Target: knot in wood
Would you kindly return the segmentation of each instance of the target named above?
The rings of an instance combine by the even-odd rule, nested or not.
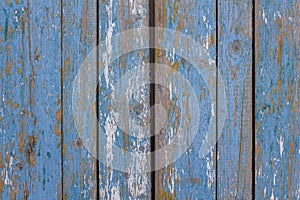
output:
[[[232,43],[231,47],[234,53],[238,53],[241,49],[241,44],[239,40],[234,40]]]

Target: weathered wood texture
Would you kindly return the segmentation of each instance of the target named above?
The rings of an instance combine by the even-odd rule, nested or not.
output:
[[[128,170],[133,171],[134,167],[143,169],[147,163],[146,159],[146,153],[150,151],[150,140],[137,139],[129,136],[130,132],[122,129],[117,123],[113,113],[118,111],[113,110],[112,101],[119,100],[114,91],[120,90],[122,86],[121,78],[129,71],[144,65],[149,62],[149,54],[148,50],[142,50],[134,51],[122,56],[116,60],[111,60],[114,49],[112,40],[115,35],[127,30],[148,26],[148,1],[144,0],[135,0],[131,1],[123,0],[112,0],[100,3],[99,12],[99,22],[100,20],[99,32],[100,42],[104,41],[107,46],[106,59],[103,63],[112,63],[104,68],[104,73],[99,73],[99,129],[105,132],[107,139],[105,146],[106,156],[106,164],[100,163],[100,170],[99,177],[100,181],[99,192],[100,199],[151,199],[151,179],[150,174],[144,173],[137,174],[130,172],[123,172],[114,169],[113,161],[117,156],[112,153],[113,146],[118,146],[119,148],[134,152],[145,152],[139,157],[140,162],[135,164]],[[146,115],[149,108],[149,87],[140,87],[140,91],[127,90],[121,91],[129,103],[131,113],[128,122],[133,124],[134,129],[129,131],[134,131],[136,135],[143,137],[146,135],[141,126],[147,119]],[[139,73],[134,77],[130,77],[129,84],[133,85],[139,82]]]
[[[299,56],[300,42],[299,28],[300,22],[300,14],[299,1],[295,0],[283,1],[276,0],[271,2],[266,0],[255,1],[256,7],[256,42],[255,40],[256,50],[255,61],[256,85],[255,89],[256,93],[256,117],[255,121],[256,129],[256,147],[255,151],[256,157],[255,175],[256,185],[256,199],[300,199],[300,142],[299,84],[300,68]]]
[[[61,105],[60,80],[60,2],[40,1],[32,0],[24,1],[14,0],[0,1],[0,65],[1,89],[0,94],[1,98],[0,119],[0,199],[53,199],[60,198],[61,192],[61,165],[60,132],[61,119],[59,114]]]
[[[148,153],[150,149],[149,141],[133,138],[118,127],[111,114],[111,102],[116,98],[112,93],[118,86],[120,78],[128,72],[149,62],[149,50],[134,51],[122,56],[110,64],[98,78],[95,73],[95,82],[99,78],[99,96],[100,126],[106,133],[108,141],[105,147],[108,153],[107,165],[98,162],[83,145],[83,141],[79,138],[72,116],[72,84],[82,62],[97,44],[97,39],[105,41],[109,47],[112,43],[112,36],[126,30],[149,25],[149,0],[108,0],[98,1],[99,10],[97,10],[97,0],[68,0],[52,1],[22,0],[1,0],[0,5],[0,193],[0,199],[98,199],[151,199],[152,195],[157,199],[252,199],[255,191],[255,199],[300,199],[300,116],[299,112],[300,42],[300,8],[298,0],[254,0],[221,0],[217,1],[201,0],[156,0],[154,14],[156,26],[171,29],[187,35],[196,41],[208,51],[212,59],[216,61],[226,88],[227,111],[225,125],[216,129],[224,129],[216,147],[202,159],[199,155],[201,141],[209,123],[211,102],[207,87],[201,76],[189,62],[172,52],[156,50],[155,56],[156,62],[170,66],[188,80],[199,99],[201,112],[198,134],[191,146],[178,160],[155,173],[155,194],[151,194],[151,181],[150,174],[137,174],[114,170],[110,163],[114,157],[111,153],[111,147],[115,145],[131,151]],[[179,126],[179,114],[188,119],[187,113],[183,113],[178,101],[167,88],[155,86],[155,103],[164,106],[170,119],[155,141],[157,148],[161,148],[172,140]],[[131,110],[132,118],[137,125],[136,134],[144,136],[139,124],[149,121],[149,87],[147,86],[138,91],[130,91],[132,95],[127,97]],[[255,89],[255,120],[252,117],[253,97],[251,92]],[[147,164],[145,158],[142,154],[137,167],[142,168]],[[190,88],[184,86],[176,89],[184,92]],[[252,84],[253,76],[255,69],[255,87]],[[255,136],[255,150],[251,147]],[[255,122],[255,135],[251,128]],[[137,82],[136,77],[132,77],[131,82]],[[255,17],[251,14],[255,5]],[[255,158],[255,170],[251,167]],[[107,51],[107,60],[112,52]]]
[[[190,148],[177,160],[167,167],[156,172],[155,180],[156,190],[156,199],[214,199],[216,190],[216,148],[212,149],[210,153],[203,158],[200,158],[199,153],[201,146],[201,142],[208,127],[211,109],[209,92],[201,76],[189,62],[189,61],[179,57],[175,52],[168,52],[160,50],[156,50],[156,62],[166,65],[173,68],[187,80],[191,84],[192,88],[184,87],[175,89],[180,93],[192,89],[199,98],[201,113],[198,134]],[[155,8],[156,27],[167,28],[187,35],[196,41],[201,45],[209,52],[211,59],[215,60],[216,50],[216,5],[214,1],[199,0],[178,1],[172,0],[168,1],[160,0],[155,2],[156,10]],[[165,128],[160,132],[160,136],[156,137],[156,149],[162,148],[171,141],[178,130],[181,116],[184,119],[195,116],[188,116],[188,113],[183,112],[183,106],[186,111],[193,108],[188,106],[188,102],[180,102],[184,104],[180,106],[175,97],[170,97],[172,92],[165,88],[157,86],[155,89],[155,103],[164,106],[170,119]],[[172,84],[177,82],[175,77]],[[169,38],[162,38],[168,41]],[[169,157],[171,159],[172,151]],[[157,161],[162,158],[156,158]]]
[[[222,134],[218,141],[217,178],[217,195],[218,199],[251,199],[252,195],[252,140],[253,136],[252,129],[252,1],[248,0],[237,1],[233,0],[220,0],[218,3],[218,66],[220,74],[223,78],[226,89],[227,106],[227,115],[224,127],[219,126],[218,129],[222,130]]]
[[[62,148],[63,164],[62,168],[63,172],[63,199],[95,199],[97,196],[97,164],[96,160],[83,145],[83,141],[80,139],[79,134],[76,129],[72,114],[72,101],[73,81],[83,61],[97,44],[97,5],[96,0],[81,0],[77,1],[69,0],[64,0],[62,6],[63,11],[62,16],[62,77],[63,97],[62,126],[63,146]],[[90,80],[81,80],[84,81],[92,81]]]

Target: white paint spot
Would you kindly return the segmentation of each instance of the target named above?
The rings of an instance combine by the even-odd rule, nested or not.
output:
[[[207,51],[209,48],[209,33],[207,33],[206,38],[206,40],[205,47]]]
[[[215,177],[215,173],[213,167],[213,159],[211,159],[207,157],[206,158],[206,162],[207,168],[206,172],[207,178],[207,182],[208,188],[211,188],[213,183],[214,183]],[[211,155],[213,155],[213,152],[211,152]]]
[[[114,200],[120,200],[121,199],[120,196],[120,191],[118,187],[114,186],[113,186],[111,190],[112,196],[111,194],[111,199]]]
[[[171,177],[171,179],[168,183],[168,188],[171,194],[174,194],[175,186],[175,180],[177,176],[177,170],[174,168],[172,168],[169,172],[169,177]]]
[[[274,18],[274,22],[277,18],[281,19],[282,15],[281,15],[280,11],[276,11],[273,16]]]
[[[107,49],[105,57],[105,62],[104,74],[107,85],[108,86],[109,79],[108,76],[108,64],[111,58],[112,50],[112,46],[111,41],[113,33],[113,29],[115,25],[116,24],[112,22],[112,4],[113,4],[112,0],[110,0],[110,4],[106,6],[106,10],[108,17],[108,26],[106,38],[106,45]]]
[[[263,8],[262,13],[263,20],[267,25],[268,21],[268,20],[265,13],[265,10]]]
[[[10,185],[11,186],[12,185],[12,181],[8,178],[8,172],[6,171],[5,175],[4,184],[6,185]]]
[[[115,134],[117,129],[117,125],[115,123],[113,116],[110,115],[106,118],[105,127],[107,139],[106,148],[107,154],[106,161],[107,159],[107,163],[109,166],[112,162],[113,158],[113,151],[112,153],[113,144],[115,141]]]
[[[262,168],[261,166],[258,170],[258,176],[261,177],[262,177]]]
[[[215,105],[213,104],[211,104],[211,112],[212,116],[215,116],[215,112],[214,109]]]
[[[281,135],[279,141],[277,139],[278,144],[279,143],[280,150],[280,154],[281,158],[284,150],[284,139]]]
[[[170,95],[169,97],[171,101],[172,99],[172,83],[170,81],[169,85]]]
[[[8,167],[6,163],[6,167],[4,171],[5,176],[4,183],[5,185],[9,185],[12,186],[13,184],[13,182],[9,179],[8,174],[7,168],[9,168],[9,169],[12,173],[13,167],[12,168],[13,162],[13,158],[11,155],[9,160]]]
[[[149,184],[147,175],[145,174],[130,174],[130,176],[127,183],[128,185],[128,189],[130,193],[130,195],[136,198],[137,198],[143,194],[145,194],[146,193],[148,184]]]
[[[274,195],[273,189],[272,188],[272,193],[270,199],[271,200],[275,200]]]
[[[277,15],[279,16],[280,19],[282,17],[280,11],[277,11]]]
[[[13,166],[12,168],[13,164],[13,158],[14,157],[10,156],[9,163],[9,168],[12,172],[13,168]]]
[[[274,187],[276,185],[276,181],[277,171],[274,173],[273,182]]]

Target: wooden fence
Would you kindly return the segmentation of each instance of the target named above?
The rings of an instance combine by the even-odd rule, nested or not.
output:
[[[199,199],[300,199],[300,92],[299,88],[300,66],[300,2],[296,0],[154,0],[44,0],[1,0],[0,7],[0,199]],[[78,133],[73,117],[72,107],[73,83],[83,61],[103,40],[107,46],[107,57],[114,53],[113,37],[124,31],[148,26],[169,29],[188,36],[206,50],[217,69],[216,84],[222,76],[226,95],[224,103],[226,108],[224,127],[217,123],[214,130],[221,133],[213,147],[204,156],[200,155],[203,136],[213,116],[211,112],[212,100],[206,82],[192,63],[175,53],[161,49],[138,49],[121,56],[104,69],[103,75],[96,70],[95,81],[99,75],[101,79],[95,92],[98,106],[99,129],[106,131],[106,165],[97,160]],[[159,104],[165,108],[170,119],[158,136],[145,139],[135,139],[124,134],[110,117],[111,103],[115,97],[111,94],[117,88],[123,88],[117,82],[127,71],[151,62],[160,63],[171,67],[189,81],[197,96],[200,108],[200,120],[198,132],[190,147],[176,160],[172,159],[172,150],[166,158],[152,157],[146,161],[144,156],[135,166],[144,167],[146,162],[154,163],[164,158],[169,165],[151,172],[137,173],[117,170],[109,164],[116,156],[111,150],[114,144],[129,151],[146,153],[165,147],[172,139],[181,122],[195,117],[183,111],[175,97],[172,102],[172,92],[165,87],[151,84],[128,96],[131,117],[139,122],[156,126],[160,125],[160,118],[151,121],[158,112],[149,112],[150,105]],[[189,89],[184,85],[176,89],[183,94]],[[100,149],[102,144],[97,141],[89,148]],[[144,129],[141,125],[135,132],[142,133]],[[172,84],[178,84],[177,78],[173,76]],[[154,42],[151,34],[146,42]],[[180,102],[185,106],[195,102]],[[155,131],[152,126],[148,131]],[[147,115],[141,113],[148,110]]]

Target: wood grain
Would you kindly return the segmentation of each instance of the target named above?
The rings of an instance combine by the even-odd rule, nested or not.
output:
[[[214,199],[216,190],[216,152],[213,148],[210,153],[203,158],[198,155],[201,147],[201,143],[203,136],[207,130],[210,116],[210,97],[206,86],[201,76],[189,62],[189,61],[177,56],[175,52],[169,52],[156,50],[156,62],[167,65],[178,71],[192,86],[192,88],[199,99],[200,107],[202,111],[198,134],[189,149],[177,160],[168,166],[156,172],[155,180],[156,199]],[[216,46],[216,4],[212,1],[207,1],[203,0],[199,1],[190,0],[186,1],[171,1],[160,0],[155,2],[156,7],[155,12],[156,21],[155,22],[157,27],[167,28],[187,35],[196,41],[209,52],[211,59],[215,60]],[[186,107],[189,102],[180,102],[184,104],[179,106],[179,102],[175,98],[170,98],[172,92],[168,88],[157,86],[155,89],[155,103],[163,106],[166,110],[170,119],[165,128],[161,131],[156,139],[156,149],[162,148],[171,141],[173,137],[172,133],[176,134],[179,127],[180,116],[184,119],[188,119],[187,113],[182,112],[182,107],[192,109]],[[181,87],[176,89],[183,92],[189,89],[188,87]],[[174,85],[177,78],[174,78]],[[172,158],[172,151],[169,158]],[[170,38],[163,38],[167,40]]]
[[[60,22],[60,2],[50,2],[46,1],[38,2],[34,0],[22,1],[11,1],[7,0],[0,3],[1,10],[0,13],[0,57],[1,61],[0,72],[1,79],[0,138],[1,143],[0,152],[0,199],[44,199],[48,198],[52,199],[59,198],[61,194],[61,186],[60,131],[61,117],[58,115],[61,103],[60,88],[60,42],[59,38]]]
[[[111,62],[105,69],[103,74],[93,74],[94,81],[99,81],[99,128],[104,130],[108,139],[105,147],[107,151],[106,164],[97,161],[85,146],[76,129],[72,114],[72,99],[73,81],[83,61],[97,45],[97,40],[105,42],[107,46],[112,48],[113,36],[124,31],[149,25],[149,0],[70,0],[48,1],[26,0],[1,0],[0,6],[0,199],[184,199],[300,199],[300,105],[299,101],[300,57],[300,8],[298,0],[239,0],[220,0],[216,1],[202,0],[156,0],[154,14],[156,26],[177,31],[192,38],[209,52],[211,59],[216,61],[226,89],[226,119],[224,127],[218,126],[216,131],[223,130],[218,143],[203,159],[199,154],[204,134],[209,126],[211,102],[210,95],[202,76],[189,61],[172,52],[155,50],[155,62],[172,67],[188,81],[197,96],[201,110],[198,134],[189,149],[177,160],[155,172],[155,184],[151,182],[151,173],[118,172],[110,162],[115,158],[110,148],[114,145],[133,152],[140,152],[140,161],[130,167],[142,169],[147,165],[146,155],[151,150],[150,139],[137,139],[119,127],[114,118],[112,102],[117,98],[112,92],[122,88],[119,81],[126,73],[150,62],[150,51],[146,49],[133,51]],[[188,101],[180,105],[179,99],[166,87],[155,85],[155,103],[164,107],[169,118],[155,140],[156,150],[171,142],[180,126],[181,120],[190,120],[189,112],[184,112],[183,107],[190,109]],[[137,92],[130,89],[139,79],[139,74],[129,80],[132,84],[128,89],[132,95],[126,96],[130,106],[130,118],[135,124],[134,135],[145,136],[141,124],[153,122],[149,114],[150,104],[150,85],[143,86]],[[185,85],[175,89],[183,94],[190,88]],[[110,62],[112,51],[108,48],[106,62]],[[156,127],[164,123],[159,119],[154,119]],[[253,70],[255,70],[255,85],[253,85]],[[174,78],[172,85],[178,84],[178,79]],[[251,114],[255,105],[255,119]],[[100,149],[95,142],[94,150]],[[255,133],[251,130],[255,122]],[[172,159],[171,151],[167,161]],[[255,94],[253,106],[253,89]]]
[[[218,68],[223,78],[226,89],[227,107],[227,118],[224,127],[217,127],[222,130],[222,134],[218,141],[218,166],[217,170],[218,192],[218,199],[252,199],[252,172],[251,168],[252,160],[252,138],[254,133],[252,133],[252,1],[247,0],[241,1],[228,0],[224,1],[218,1]]]
[[[68,0],[64,0],[62,5],[63,10],[62,19],[62,65],[63,109],[62,113],[63,121],[63,145],[62,149],[63,163],[63,199],[95,199],[97,196],[97,164],[96,160],[83,145],[83,142],[79,136],[75,126],[72,114],[72,95],[74,78],[86,56],[96,47],[97,37],[97,25],[96,21],[97,17],[97,9],[96,0],[82,0],[76,1]],[[86,82],[90,80],[82,80]]]
[[[100,163],[100,199],[151,199],[151,181],[150,174],[144,173],[137,174],[132,172],[134,168],[143,169],[147,161],[145,161],[146,155],[150,150],[150,145],[149,140],[138,139],[128,135],[133,130],[135,135],[145,136],[148,133],[144,133],[141,124],[147,119],[146,112],[149,106],[149,87],[141,87],[139,91],[134,91],[129,88],[129,92],[133,95],[124,94],[130,106],[131,113],[127,123],[135,123],[135,128],[128,132],[119,127],[112,113],[119,111],[114,111],[112,107],[112,103],[117,97],[114,92],[120,90],[122,86],[121,78],[129,71],[144,65],[149,62],[149,54],[148,50],[137,50],[129,53],[112,62],[109,66],[104,66],[104,73],[99,75],[99,113],[100,117],[99,124],[99,129],[103,130],[107,137],[107,141],[105,145],[106,155],[106,163]],[[99,31],[100,41],[104,41],[109,50],[103,53],[107,54],[105,62],[110,63],[112,55],[114,51],[111,47],[113,38],[115,35],[127,30],[148,26],[148,1],[144,0],[135,0],[131,1],[121,0],[110,0],[100,4],[99,17],[100,24]],[[126,172],[115,170],[112,164],[117,155],[113,154],[112,149],[115,144],[119,148],[133,152],[139,152],[140,154],[138,163],[132,165]],[[129,84],[134,85],[138,80],[139,75],[137,73],[135,77],[130,77]]]
[[[299,51],[300,45],[299,24],[299,1],[275,1],[271,2],[263,0],[255,1],[256,7],[256,51],[255,60],[256,66],[255,70],[256,80],[255,84],[256,98],[256,117],[255,121],[256,129],[256,167],[255,171],[256,185],[256,195],[257,199],[300,199],[300,180],[299,176],[300,162],[299,152],[300,144],[300,124],[299,101],[299,78],[300,74]]]

